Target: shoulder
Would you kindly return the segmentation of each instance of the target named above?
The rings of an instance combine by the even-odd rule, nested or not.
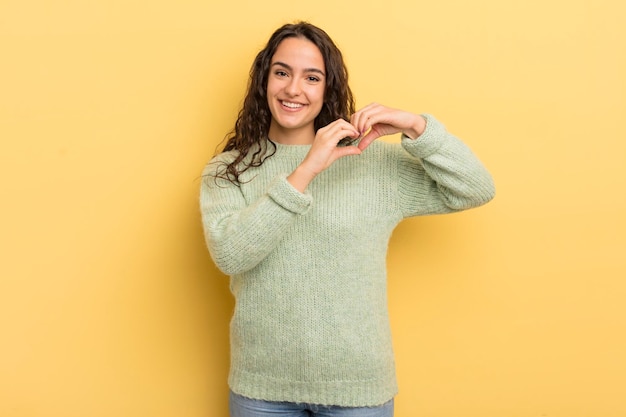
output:
[[[240,152],[236,150],[230,150],[232,151],[228,151],[222,152],[216,155],[209,161],[207,165],[220,164],[229,164],[231,163],[239,156]]]
[[[214,156],[205,166],[203,170],[203,176],[209,175],[214,176],[219,173],[219,172],[223,167],[228,165],[234,161],[240,153],[234,150],[232,151],[223,152]]]

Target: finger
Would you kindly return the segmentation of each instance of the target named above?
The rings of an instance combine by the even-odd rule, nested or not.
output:
[[[354,141],[361,137],[360,133],[354,130],[350,130],[346,132],[346,135],[341,138],[336,142],[336,146],[340,147],[353,145]]]
[[[351,120],[352,123],[355,127],[362,135],[366,133],[374,124],[378,123],[378,120],[382,111],[384,111],[385,107],[377,103],[371,103],[354,114]]]
[[[341,122],[331,128],[328,132],[328,137],[330,141],[334,142],[335,145],[346,138],[357,139],[361,134],[349,123],[343,120]]]
[[[358,137],[359,135],[355,128],[349,123],[342,119],[335,121],[324,127],[319,129],[316,135],[315,141],[319,143],[324,143],[330,146],[335,146],[343,139],[347,137],[354,138]]]
[[[332,160],[331,164],[337,159],[352,155],[360,155],[362,151],[358,147],[354,146],[346,146],[344,147],[338,147],[333,151]]]
[[[380,136],[376,131],[372,130],[371,130],[359,141],[358,146],[358,148],[362,151],[367,148],[370,144]]]
[[[382,107],[380,104],[373,102],[355,112],[355,114],[363,114],[368,112],[375,108]]]
[[[372,107],[373,103],[372,103],[359,110],[352,115],[350,119],[351,124],[362,134],[364,133],[363,126],[363,121],[367,119],[366,113],[368,109]]]

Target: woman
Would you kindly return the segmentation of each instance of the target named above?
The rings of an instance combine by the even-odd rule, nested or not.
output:
[[[453,212],[480,206],[494,197],[494,187],[490,174],[463,143],[449,133],[435,118],[373,104],[355,112],[342,55],[325,32],[306,22],[281,26],[254,60],[246,98],[234,129],[223,150],[205,168],[200,200],[206,242],[214,262],[230,279],[236,302],[231,328],[230,408],[232,417],[289,416],[355,416],[388,417],[393,415],[393,399],[397,391],[386,299],[386,257],[389,238],[396,225],[405,217]],[[376,141],[380,136],[402,133],[401,145]]]

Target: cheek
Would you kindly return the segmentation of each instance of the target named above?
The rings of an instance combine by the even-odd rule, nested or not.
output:
[[[317,100],[323,103],[325,98],[325,88],[322,87],[315,91],[315,96]]]

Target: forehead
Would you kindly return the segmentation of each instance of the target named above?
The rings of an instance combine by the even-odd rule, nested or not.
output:
[[[316,68],[321,70],[325,70],[324,60],[319,48],[312,42],[305,38],[290,37],[283,40],[278,46],[271,60],[272,63],[281,62],[295,68]]]

